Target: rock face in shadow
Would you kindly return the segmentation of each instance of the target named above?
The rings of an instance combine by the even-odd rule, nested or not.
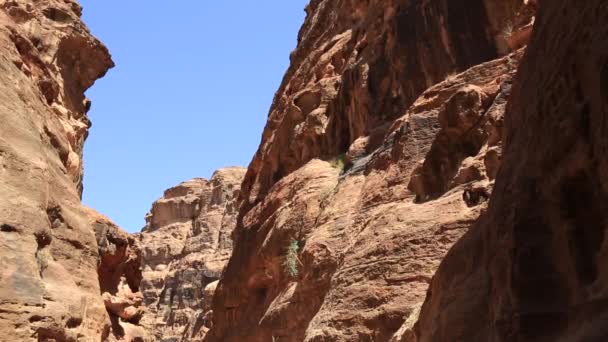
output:
[[[142,277],[141,288],[146,311],[140,323],[153,335],[155,341],[201,341],[211,324],[210,304],[216,283],[230,255],[232,247],[231,234],[235,226],[238,204],[237,199],[245,168],[223,168],[215,172],[210,180],[198,178],[185,182],[165,191],[164,196],[153,204],[151,211],[147,217],[147,225],[139,235],[135,237],[142,249]]]
[[[605,177],[608,171],[607,135],[608,105],[608,5],[603,1],[557,1],[541,1],[531,41],[516,78],[506,114],[503,165],[497,176],[496,184],[487,213],[453,248],[442,263],[432,282],[416,328],[419,341],[602,341],[608,339],[607,307],[608,271],[605,260],[608,252],[606,235],[608,184]]]
[[[291,54],[292,63],[274,100],[260,146],[247,171],[241,192],[242,202],[234,235],[234,250],[216,290],[213,305],[213,326],[204,341],[414,341],[413,327],[437,266],[451,247],[485,211],[502,160],[503,116],[511,91],[512,78],[524,51],[508,51],[512,35],[534,20],[530,5],[517,1],[366,1],[312,1],[306,9],[308,15],[300,32],[297,49]],[[514,25],[508,35],[503,32],[507,25]],[[519,43],[525,45],[527,37],[523,33]]]
[[[82,188],[82,149],[90,124],[86,114],[91,102],[85,99],[84,92],[114,64],[107,49],[91,35],[80,19],[81,7],[73,1],[45,1],[12,0],[0,2],[0,193],[0,341],[98,341],[109,329],[110,323],[101,295],[97,272],[99,256],[95,233],[79,198]]]

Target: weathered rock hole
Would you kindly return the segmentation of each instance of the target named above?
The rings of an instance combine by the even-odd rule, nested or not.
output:
[[[6,224],[2,224],[1,226],[0,224],[0,231],[5,232],[18,232],[18,229],[15,227],[11,225]]]
[[[70,15],[66,12],[63,11],[59,9],[50,7],[51,8],[46,8],[43,12],[44,16],[53,21],[61,23],[66,23],[71,21],[72,19]]]
[[[57,206],[51,206],[46,209],[48,219],[51,224],[52,229],[53,228],[59,228],[65,221],[62,215],[62,211],[61,207]]]
[[[468,207],[474,207],[489,200],[490,196],[485,189],[466,189],[463,193],[463,199],[465,203],[466,203]]]
[[[23,56],[30,54],[28,53],[32,51],[32,44],[26,39],[15,32],[11,32],[10,38],[13,43],[15,46],[19,54]]]
[[[34,234],[35,236],[38,247],[38,251],[44,248],[50,244],[52,240],[52,236],[51,236],[50,232],[49,232],[45,230],[41,230],[43,231],[39,231]]]
[[[59,95],[59,87],[57,83],[50,79],[44,79],[38,80],[38,85],[39,89],[43,95],[48,105],[51,105]]]
[[[321,94],[317,92],[306,91],[294,100],[294,104],[302,110],[303,117],[307,115],[315,109],[319,107],[321,103]]]
[[[45,318],[39,315],[34,315],[29,318],[29,322],[32,323],[41,321]]]
[[[66,327],[69,328],[75,328],[81,325],[83,320],[82,317],[70,317],[67,321],[66,323]]]

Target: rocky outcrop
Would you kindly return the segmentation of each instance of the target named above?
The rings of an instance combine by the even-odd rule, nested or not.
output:
[[[511,81],[523,51],[508,52],[511,35],[504,35],[504,28],[517,21],[514,31],[532,22],[528,4],[516,1],[428,1],[412,2],[390,1],[316,1],[311,2],[287,73],[273,103],[259,149],[249,167],[241,191],[242,203],[234,235],[234,251],[215,292],[213,326],[204,341],[409,341],[414,337],[412,329],[436,268],[449,249],[485,210],[502,158],[503,120],[506,104],[511,95]]]
[[[143,278],[141,285],[146,313],[140,323],[155,335],[155,341],[201,341],[211,324],[210,302],[216,282],[230,255],[232,247],[231,233],[234,228],[238,209],[237,200],[241,183],[245,172],[245,168],[227,168],[216,171],[209,181],[199,178],[188,181],[166,191],[163,197],[154,203],[146,219],[148,224],[137,238],[142,248],[142,258]]]
[[[420,341],[605,341],[608,337],[606,294],[608,287],[608,270],[605,263],[608,246],[606,234],[608,186],[605,179],[608,163],[606,143],[608,112],[608,40],[607,31],[608,5],[601,0],[581,1],[541,1],[531,41],[516,78],[506,115],[503,166],[498,174],[495,189],[486,215],[456,244],[443,261],[432,282],[416,330]]]
[[[96,236],[99,254],[98,271],[102,299],[107,310],[111,325],[101,337],[102,341],[112,342],[119,341],[124,342],[151,341],[150,337],[146,331],[138,324],[144,313],[142,304],[144,299],[140,289],[142,279],[141,264],[141,250],[136,240],[129,234],[123,231],[109,219],[89,208],[88,215]]]
[[[0,341],[98,341],[110,325],[102,298],[97,273],[99,256],[95,233],[80,202],[82,187],[82,149],[90,124],[86,114],[90,104],[83,93],[113,65],[107,49],[91,35],[80,19],[81,7],[71,0],[59,1],[3,0],[0,6],[0,191]]]

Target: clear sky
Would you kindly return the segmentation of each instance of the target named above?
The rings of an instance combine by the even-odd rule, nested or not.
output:
[[[86,93],[94,101],[89,115],[93,123],[85,148],[85,170],[83,202],[111,218],[124,229],[131,232],[139,231],[144,225],[144,218],[154,200],[160,197],[165,189],[194,177],[209,178],[214,170],[225,166],[248,165],[259,144],[271,101],[289,64],[289,54],[296,46],[297,34],[305,15],[303,10],[308,0],[216,1],[201,0],[171,1],[80,0],[84,10],[83,18],[93,33],[107,45],[117,66]]]

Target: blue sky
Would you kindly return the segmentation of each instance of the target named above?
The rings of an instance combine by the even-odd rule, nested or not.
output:
[[[192,177],[209,177],[216,168],[235,165],[247,166],[258,146],[273,96],[289,63],[289,53],[296,47],[298,30],[304,20],[306,0],[222,1],[189,0],[183,1],[80,0],[84,10],[83,18],[93,33],[107,45],[117,66],[86,93],[94,101],[89,115],[93,123],[85,148],[85,170],[83,202],[111,218],[124,229],[131,232],[139,231],[144,226],[144,217],[151,205],[168,188]]]

